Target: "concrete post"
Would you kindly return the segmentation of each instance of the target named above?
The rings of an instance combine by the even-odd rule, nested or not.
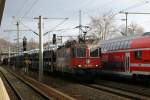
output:
[[[43,73],[43,17],[41,16],[39,16],[39,81],[42,81]]]

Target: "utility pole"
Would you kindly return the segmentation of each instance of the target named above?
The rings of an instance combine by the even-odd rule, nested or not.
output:
[[[127,37],[128,35],[128,12],[125,12],[126,18],[125,17],[126,23],[126,33],[125,31]]]
[[[125,35],[128,36],[128,12],[124,12],[120,11],[119,13],[121,13],[125,14],[126,19],[125,17],[126,24],[125,27],[126,25],[125,31]]]
[[[19,23],[18,20],[16,25],[17,27],[17,54],[19,55],[20,48],[19,45]],[[17,61],[16,66],[19,65],[19,57],[17,57]],[[14,66],[14,68],[15,68],[15,67]]]
[[[10,66],[10,58],[11,54],[9,53],[11,53],[10,48],[10,44],[9,42],[8,53],[8,66]]]
[[[61,45],[63,42],[62,37],[64,36],[59,36],[61,41]],[[57,37],[58,37],[58,36],[57,35]]]
[[[19,22],[17,22],[16,26],[17,24],[17,53],[19,54],[20,49],[19,46]]]
[[[41,16],[39,16],[39,81],[42,81],[43,73],[43,17]]]
[[[34,18],[39,20],[39,23],[38,26],[39,26],[39,34],[38,34],[39,35],[39,81],[42,81],[42,78],[43,78],[43,35],[44,35],[49,32],[46,32],[45,34],[43,33],[43,19],[64,19],[64,18],[43,18],[42,16],[39,16],[38,18]],[[66,19],[66,18],[65,19]],[[67,19],[68,19],[68,18]]]
[[[81,33],[81,24],[82,26],[81,19],[81,10],[79,10],[79,33],[81,36],[82,31]]]

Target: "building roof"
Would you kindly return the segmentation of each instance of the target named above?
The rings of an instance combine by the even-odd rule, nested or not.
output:
[[[5,1],[7,0],[0,0],[0,26],[1,24],[2,18],[5,5]]]

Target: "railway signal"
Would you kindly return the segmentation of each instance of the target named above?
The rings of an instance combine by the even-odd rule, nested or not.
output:
[[[53,44],[56,44],[56,34],[53,34],[53,39],[52,37]]]
[[[23,39],[23,51],[26,51],[27,49],[27,38],[25,36]]]

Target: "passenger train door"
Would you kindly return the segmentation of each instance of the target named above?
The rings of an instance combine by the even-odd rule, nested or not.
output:
[[[130,72],[130,52],[126,52],[125,55],[125,72]]]

